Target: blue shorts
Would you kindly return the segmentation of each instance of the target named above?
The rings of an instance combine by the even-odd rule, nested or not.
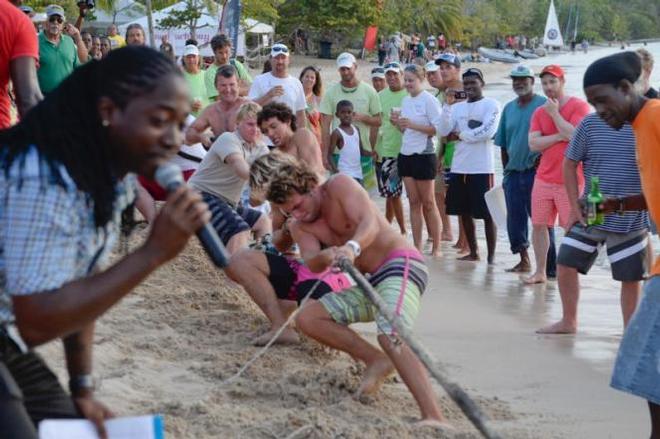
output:
[[[202,192],[203,201],[207,204],[212,215],[211,223],[225,246],[233,236],[244,231],[250,230],[260,218],[262,214],[260,211],[241,205],[235,208],[223,199],[208,193]]]
[[[618,353],[611,381],[611,387],[636,395],[660,406],[660,276],[654,276],[645,283],[642,299],[625,332]]]

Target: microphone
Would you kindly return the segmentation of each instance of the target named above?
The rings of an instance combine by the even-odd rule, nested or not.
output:
[[[202,227],[196,233],[205,251],[215,265],[221,268],[226,267],[229,263],[229,256],[216,231],[211,224],[207,223]],[[179,167],[171,163],[167,163],[158,167],[155,173],[155,180],[160,185],[169,193],[173,192],[179,187],[185,184],[182,173]]]

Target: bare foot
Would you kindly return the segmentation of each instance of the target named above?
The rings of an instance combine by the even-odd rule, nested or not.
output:
[[[437,248],[432,250],[431,255],[432,257],[437,258],[442,256],[442,252],[440,248]]]
[[[455,431],[455,428],[450,424],[445,421],[436,419],[428,418],[430,419],[425,419],[418,421],[413,424],[413,427],[417,428],[432,427],[430,428],[441,430],[439,431],[450,433]]]
[[[505,269],[505,272],[518,273],[526,273],[531,271],[531,266],[526,262],[519,262],[518,264],[511,268]]]
[[[470,253],[470,254],[457,258],[457,260],[462,261],[479,261],[480,259],[479,255],[475,255]]]
[[[287,328],[282,332],[274,343],[275,344],[296,344],[300,342],[300,339],[298,335],[293,329]],[[253,340],[252,344],[256,346],[265,346],[271,339],[275,334],[279,328],[274,328],[265,333],[258,337]]]
[[[366,367],[363,378],[354,396],[357,399],[364,395],[371,395],[378,391],[384,382],[395,370],[394,366],[387,356],[383,355],[383,356]]]
[[[448,234],[442,233],[441,236],[441,241],[449,241],[449,242],[453,241],[453,236],[452,234]]]
[[[541,334],[575,334],[577,330],[577,326],[576,323],[572,323],[566,322],[563,319],[558,322],[553,324],[537,330],[536,333]]]
[[[533,275],[525,277],[521,277],[522,282],[527,285],[540,284],[548,282],[546,276],[538,273],[533,274]]]

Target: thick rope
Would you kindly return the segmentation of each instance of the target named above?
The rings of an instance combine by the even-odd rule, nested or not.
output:
[[[397,335],[404,340],[425,366],[429,372],[444,389],[483,436],[488,439],[501,439],[501,435],[494,430],[486,417],[477,405],[463,389],[456,383],[451,381],[435,366],[436,362],[424,346],[414,338],[411,332],[401,324],[399,318],[391,311],[383,300],[374,290],[368,280],[346,259],[342,259],[339,264],[342,269],[352,276],[368,298],[378,309],[380,313],[392,326],[396,331]]]
[[[224,381],[223,381],[221,385],[227,385],[239,378],[244,372],[262,356],[263,356],[279,337],[284,330],[289,327],[290,323],[294,320],[297,315],[303,308],[309,298],[318,287],[323,280],[324,276],[321,276],[314,284],[310,290],[305,296],[295,311],[289,315],[288,319],[285,322],[276,332],[266,345],[265,345],[231,377]]]

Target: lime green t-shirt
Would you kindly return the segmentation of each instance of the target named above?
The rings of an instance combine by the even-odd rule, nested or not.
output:
[[[346,89],[339,83],[332,85],[323,97],[319,109],[322,114],[331,115],[335,116],[336,110],[336,106],[339,101],[348,100],[353,104],[354,112],[374,116],[382,112],[380,100],[378,94],[372,86],[364,82],[360,82],[356,88],[352,89]],[[367,150],[371,150],[371,146],[369,140],[369,127],[361,122],[352,122],[359,130],[363,147]],[[334,130],[339,124],[338,118],[334,117],[331,130]]]
[[[396,107],[400,108],[403,98],[408,95],[407,91],[403,89],[396,92],[391,91],[389,88],[385,88],[378,94],[380,101],[383,115],[381,125],[379,129],[379,135],[376,150],[380,157],[397,157],[401,148],[402,140],[402,132],[395,126],[391,124],[390,117],[390,113],[392,108]]]
[[[215,79],[218,68],[220,67],[214,62],[209,66],[205,72],[205,81],[207,93],[207,96],[210,101],[214,101],[218,94],[215,84]],[[245,81],[249,84],[248,85],[252,83],[252,78],[245,66],[239,60],[231,59],[230,64],[236,68],[238,79]]]
[[[206,91],[205,78],[205,72],[200,70],[197,74],[191,74],[184,70],[183,74],[186,81],[188,85],[190,93],[191,101],[198,100],[202,101],[202,106],[200,110],[196,112],[191,112],[196,118],[201,112],[210,102],[207,95]]]

